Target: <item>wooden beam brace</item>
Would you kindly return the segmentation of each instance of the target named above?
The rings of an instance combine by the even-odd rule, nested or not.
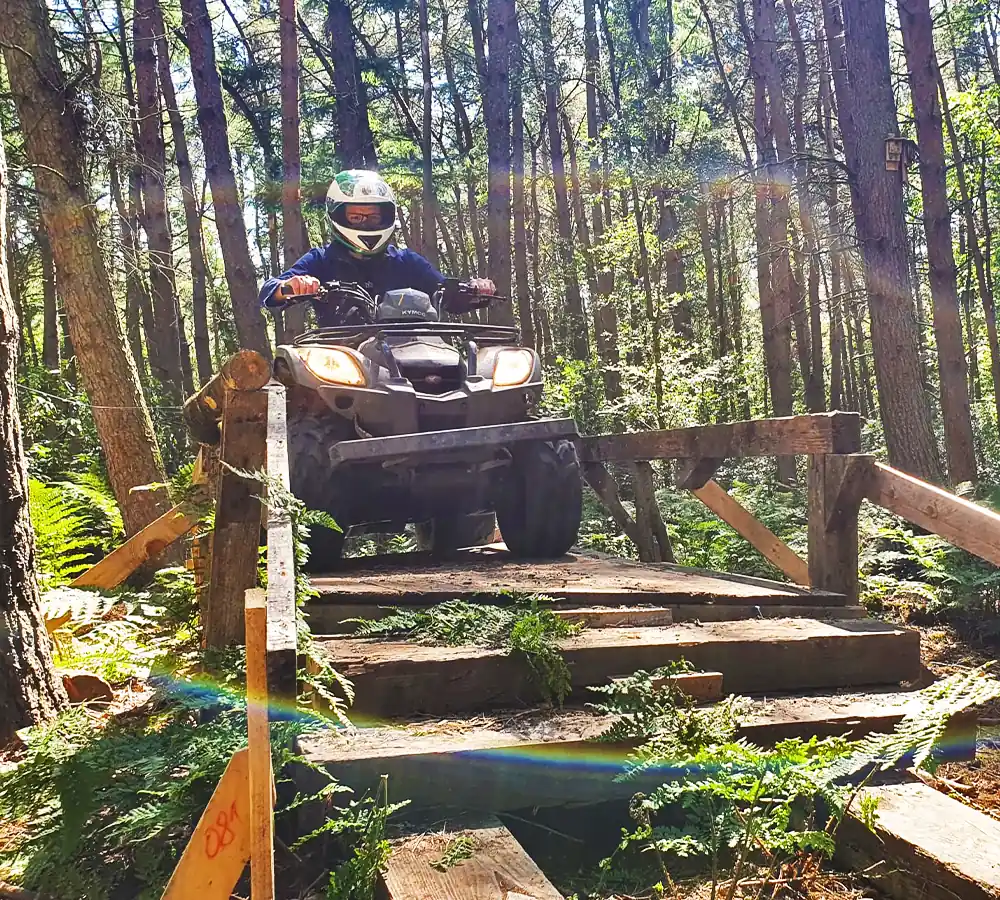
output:
[[[861,451],[860,418],[856,413],[834,412],[666,430],[586,437],[580,438],[581,457],[586,462],[645,460],[672,458],[685,459],[832,453],[849,454]]]
[[[618,492],[616,481],[603,463],[584,463],[583,470],[585,479],[624,534],[638,546],[639,542],[638,527],[622,504]]]
[[[682,464],[676,478],[676,485],[679,489],[692,491],[702,487],[713,478],[716,472],[725,460],[717,457],[700,457]]]
[[[636,504],[636,525],[642,543],[639,545],[641,561],[656,562],[674,562],[674,557],[667,532],[655,498],[655,488],[651,464],[646,461],[636,461],[631,464]]]
[[[905,473],[879,463],[874,463],[867,496],[873,502],[920,527],[939,535],[955,545],[1000,567],[1000,515],[992,510],[971,502]]]
[[[844,594],[850,604],[858,601],[858,512],[871,468],[871,457],[851,455],[818,455],[810,457],[808,476],[808,558],[811,583],[814,588]]]
[[[869,493],[874,461],[873,455],[853,454],[846,457],[843,471],[838,473],[839,484],[831,486],[834,494],[831,499],[830,507],[827,511],[826,530],[830,532],[843,528],[852,518],[856,519],[861,502]]]
[[[704,486],[693,491],[694,495],[721,519],[732,527],[790,579],[795,584],[810,586],[810,576],[806,562],[714,481],[710,480]]]

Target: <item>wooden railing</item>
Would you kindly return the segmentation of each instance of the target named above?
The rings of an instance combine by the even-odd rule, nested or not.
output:
[[[838,412],[667,430],[581,437],[579,449],[586,479],[624,533],[634,541],[644,562],[671,561],[670,544],[654,495],[653,460],[670,459],[682,462],[675,486],[691,492],[746,539],[794,583],[858,598],[858,511],[865,498],[991,562],[1000,566],[1000,515],[861,455],[860,420],[858,414]],[[245,631],[245,592],[255,587],[261,526],[267,529],[267,669],[271,693],[281,699],[293,699],[296,689],[296,640],[294,552],[291,521],[279,504],[271,504],[265,517],[260,500],[266,487],[245,473],[266,469],[270,481],[287,489],[289,483],[284,386],[272,381],[269,363],[257,354],[244,350],[228,361],[219,374],[185,404],[185,415],[192,435],[201,444],[195,478],[204,497],[215,499],[215,518],[209,582],[202,606],[204,641],[207,647],[243,643]],[[808,455],[808,557],[804,561],[711,478],[727,458]],[[76,580],[75,586],[116,587],[144,563],[197,524],[196,504],[188,501],[152,523]],[[609,464],[628,466],[635,502],[634,518],[624,506]]]

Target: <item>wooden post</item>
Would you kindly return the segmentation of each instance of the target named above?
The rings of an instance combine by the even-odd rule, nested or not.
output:
[[[245,594],[246,665],[247,681],[248,741],[249,758],[251,895],[255,900],[274,900],[275,893],[274,874],[274,830],[272,785],[272,766],[268,714],[269,701],[267,677],[267,600],[264,590],[251,588]]]
[[[640,539],[638,544],[640,560],[646,562],[675,562],[667,533],[655,499],[655,489],[651,464],[642,460],[631,463],[636,507],[636,520],[637,532]]]
[[[241,350],[224,363],[219,372],[184,404],[184,417],[189,431],[198,442],[209,445],[217,445],[221,437],[219,425],[225,402],[225,396],[228,391],[255,391],[264,387],[272,377],[270,363],[260,354],[252,350]]]
[[[811,586],[816,589],[845,594],[850,604],[858,602],[858,511],[867,489],[872,463],[872,457],[859,454],[843,455],[815,455],[810,457],[808,476],[808,567]]]
[[[294,705],[297,693],[297,632],[295,594],[295,564],[292,525],[288,512],[269,505],[267,512],[267,670],[271,694],[284,703]],[[287,442],[286,391],[283,385],[272,385],[267,391],[267,471],[270,479],[278,482],[287,490],[289,486],[289,468]]]
[[[212,549],[211,580],[204,624],[205,646],[219,647],[244,643],[244,591],[257,585],[258,548],[260,541],[261,510],[259,497],[263,488],[259,482],[237,474],[233,470],[258,471],[264,468],[266,435],[267,391],[262,390],[246,391],[226,390],[222,428],[221,463]]]

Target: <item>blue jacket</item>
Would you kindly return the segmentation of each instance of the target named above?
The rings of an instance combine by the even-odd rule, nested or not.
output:
[[[330,281],[350,281],[360,283],[374,296],[389,290],[411,288],[432,295],[445,278],[429,261],[414,251],[389,245],[384,254],[369,258],[356,258],[340,243],[334,242],[327,246],[310,250],[287,271],[266,281],[259,295],[261,307],[275,308],[282,305],[274,302],[274,295],[279,282],[296,275],[310,275],[324,283]],[[336,310],[324,304],[314,304],[318,324],[321,328],[338,326]]]

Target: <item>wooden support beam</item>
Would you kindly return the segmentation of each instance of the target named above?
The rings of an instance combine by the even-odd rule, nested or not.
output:
[[[656,501],[653,474],[651,464],[647,461],[636,461],[631,464],[636,507],[636,518],[637,532],[640,539],[639,548],[641,561],[650,562],[675,562],[668,535]]]
[[[691,672],[661,677],[652,679],[652,687],[659,688],[671,685],[698,703],[710,703],[720,701],[723,695],[723,674],[719,672]]]
[[[692,491],[702,487],[712,478],[725,459],[715,457],[699,457],[683,464],[676,477],[676,485],[679,489]]]
[[[216,505],[210,584],[205,612],[204,639],[207,646],[218,647],[244,643],[244,594],[247,589],[256,586],[261,517],[260,497],[262,486],[258,481],[236,474],[235,470],[256,472],[263,469],[265,462],[267,391],[228,391],[225,399],[218,498]]]
[[[388,900],[562,900],[563,895],[552,885],[506,827],[494,818],[486,818],[449,824],[449,828],[428,833],[424,830],[396,841],[382,876],[382,896]],[[465,850],[460,858],[447,865],[448,852],[459,846]]]
[[[295,558],[292,525],[288,511],[269,504],[267,511],[267,659],[269,688],[272,696],[285,703],[294,703],[297,692],[297,633],[295,591]],[[272,385],[267,391],[267,471],[269,478],[281,484],[284,489],[289,489],[289,467],[287,441],[286,392],[283,385]]]
[[[957,496],[905,473],[875,462],[867,497],[873,502],[920,527],[939,535],[955,545],[1000,567],[1000,514]]]
[[[732,527],[793,582],[800,585],[809,586],[811,582],[806,562],[714,481],[709,480],[703,487],[693,490],[694,495],[720,518]]]
[[[605,465],[598,463],[583,463],[584,477],[620,529],[638,547],[640,543],[640,539],[637,525],[622,504],[618,492],[616,481]]]
[[[167,547],[194,528],[198,521],[198,514],[192,505],[183,503],[174,507],[138,532],[96,564],[76,578],[70,585],[77,588],[92,587],[108,590],[118,587],[141,566],[158,555]]]
[[[267,597],[262,589],[250,589],[245,592],[246,671],[248,732],[251,892],[255,900],[274,900],[275,893],[274,870],[274,826],[272,784],[273,775],[269,726],[269,700],[267,676]]]
[[[871,464],[871,457],[848,455],[819,455],[810,457],[808,477],[808,570],[813,588],[845,594],[850,604],[858,601],[858,512]]]
[[[685,459],[832,453],[843,454],[861,451],[860,418],[856,413],[834,412],[666,430],[586,437],[580,439],[581,458],[586,462],[644,460],[671,458]]]
[[[224,363],[219,372],[184,403],[184,417],[189,431],[200,444],[217,445],[221,439],[220,424],[227,391],[256,391],[264,387],[271,378],[271,367],[267,359],[255,351],[243,349]]]

